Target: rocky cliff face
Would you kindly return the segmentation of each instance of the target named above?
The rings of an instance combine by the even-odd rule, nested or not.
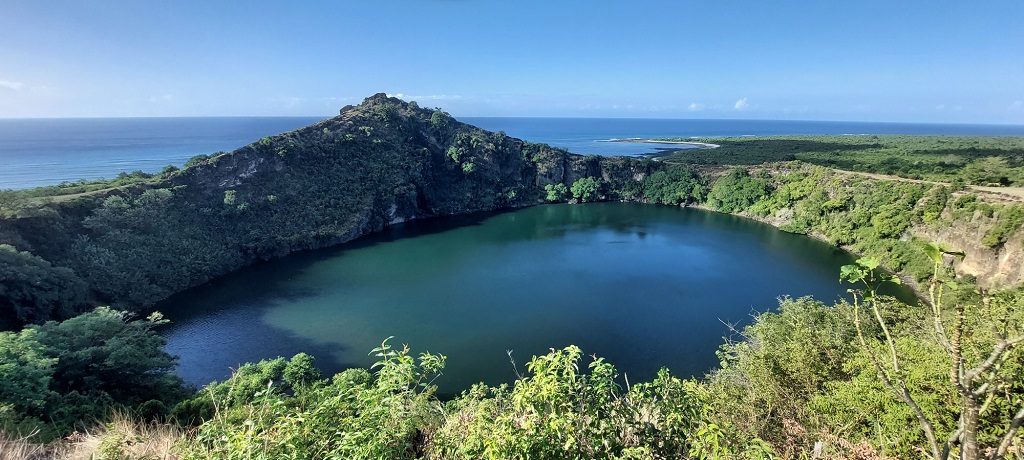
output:
[[[935,229],[921,226],[912,230],[912,234],[927,240],[942,243],[965,253],[963,260],[953,260],[953,267],[959,275],[969,275],[977,278],[979,287],[988,288],[997,288],[1015,286],[1024,283],[1024,235],[1015,235],[1008,238],[1007,242],[996,248],[991,248],[981,243],[982,237],[994,223],[991,219],[978,215],[957,225]]]

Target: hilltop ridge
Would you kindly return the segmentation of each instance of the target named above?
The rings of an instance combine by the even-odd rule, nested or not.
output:
[[[401,222],[432,217],[526,206],[544,202],[546,185],[569,185],[587,176],[609,185],[600,190],[603,199],[614,199],[624,183],[640,181],[662,165],[652,161],[626,158],[586,157],[463,124],[441,110],[428,109],[377,93],[355,106],[344,106],[339,115],[297,130],[265,138],[231,152],[193,157],[181,170],[170,169],[153,181],[106,189],[48,203],[2,220],[0,237],[15,265],[37,267],[50,288],[41,289],[26,281],[24,292],[5,300],[20,322],[67,316],[89,304],[114,304],[134,309],[149,306],[171,294],[258,261],[266,260],[294,252],[338,244]]]

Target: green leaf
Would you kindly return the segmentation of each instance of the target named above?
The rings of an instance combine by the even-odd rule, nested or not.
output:
[[[923,249],[926,254],[935,264],[942,264],[942,255],[943,251],[934,243],[929,242],[923,246]]]
[[[879,266],[879,262],[875,258],[869,257],[864,257],[857,259],[856,263],[860,266],[868,270],[874,270]]]
[[[852,283],[862,280],[864,275],[860,267],[856,265],[843,265],[840,270],[840,281],[848,281]]]

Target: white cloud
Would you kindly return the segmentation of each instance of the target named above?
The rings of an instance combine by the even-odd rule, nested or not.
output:
[[[21,90],[21,89],[25,85],[21,82],[16,82],[5,80],[0,80],[0,87],[2,87],[17,91]]]
[[[689,105],[688,108],[689,111],[699,111],[704,109],[705,105],[703,104],[694,102]]]
[[[440,95],[416,96],[412,98],[423,100],[458,100],[463,98],[459,95],[445,95]]]
[[[1016,111],[1024,110],[1024,101],[1020,100],[1018,100],[1011,103],[1007,110]]]
[[[746,110],[750,106],[748,102],[747,98],[742,98],[737,101],[734,105],[734,109],[741,111]]]
[[[455,100],[462,99],[462,96],[458,95],[446,95],[442,94],[438,95],[410,95],[402,93],[389,94],[387,96],[401,99],[407,101],[412,101],[417,100],[421,101],[428,100]]]

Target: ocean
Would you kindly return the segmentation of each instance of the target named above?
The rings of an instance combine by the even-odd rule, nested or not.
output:
[[[93,118],[71,119],[0,119],[0,189],[21,189],[87,179],[111,178],[122,172],[158,172],[168,165],[180,166],[195,155],[234,150],[266,136],[290,131],[319,121],[324,117],[198,117],[194,118]],[[613,139],[667,137],[721,137],[732,136],[861,134],[1024,136],[1024,125],[983,125],[749,120],[615,119],[571,118],[517,118],[465,117],[458,120],[494,131],[502,131],[511,136],[564,148],[574,153],[605,155],[641,155],[655,152],[664,145],[608,142]]]

